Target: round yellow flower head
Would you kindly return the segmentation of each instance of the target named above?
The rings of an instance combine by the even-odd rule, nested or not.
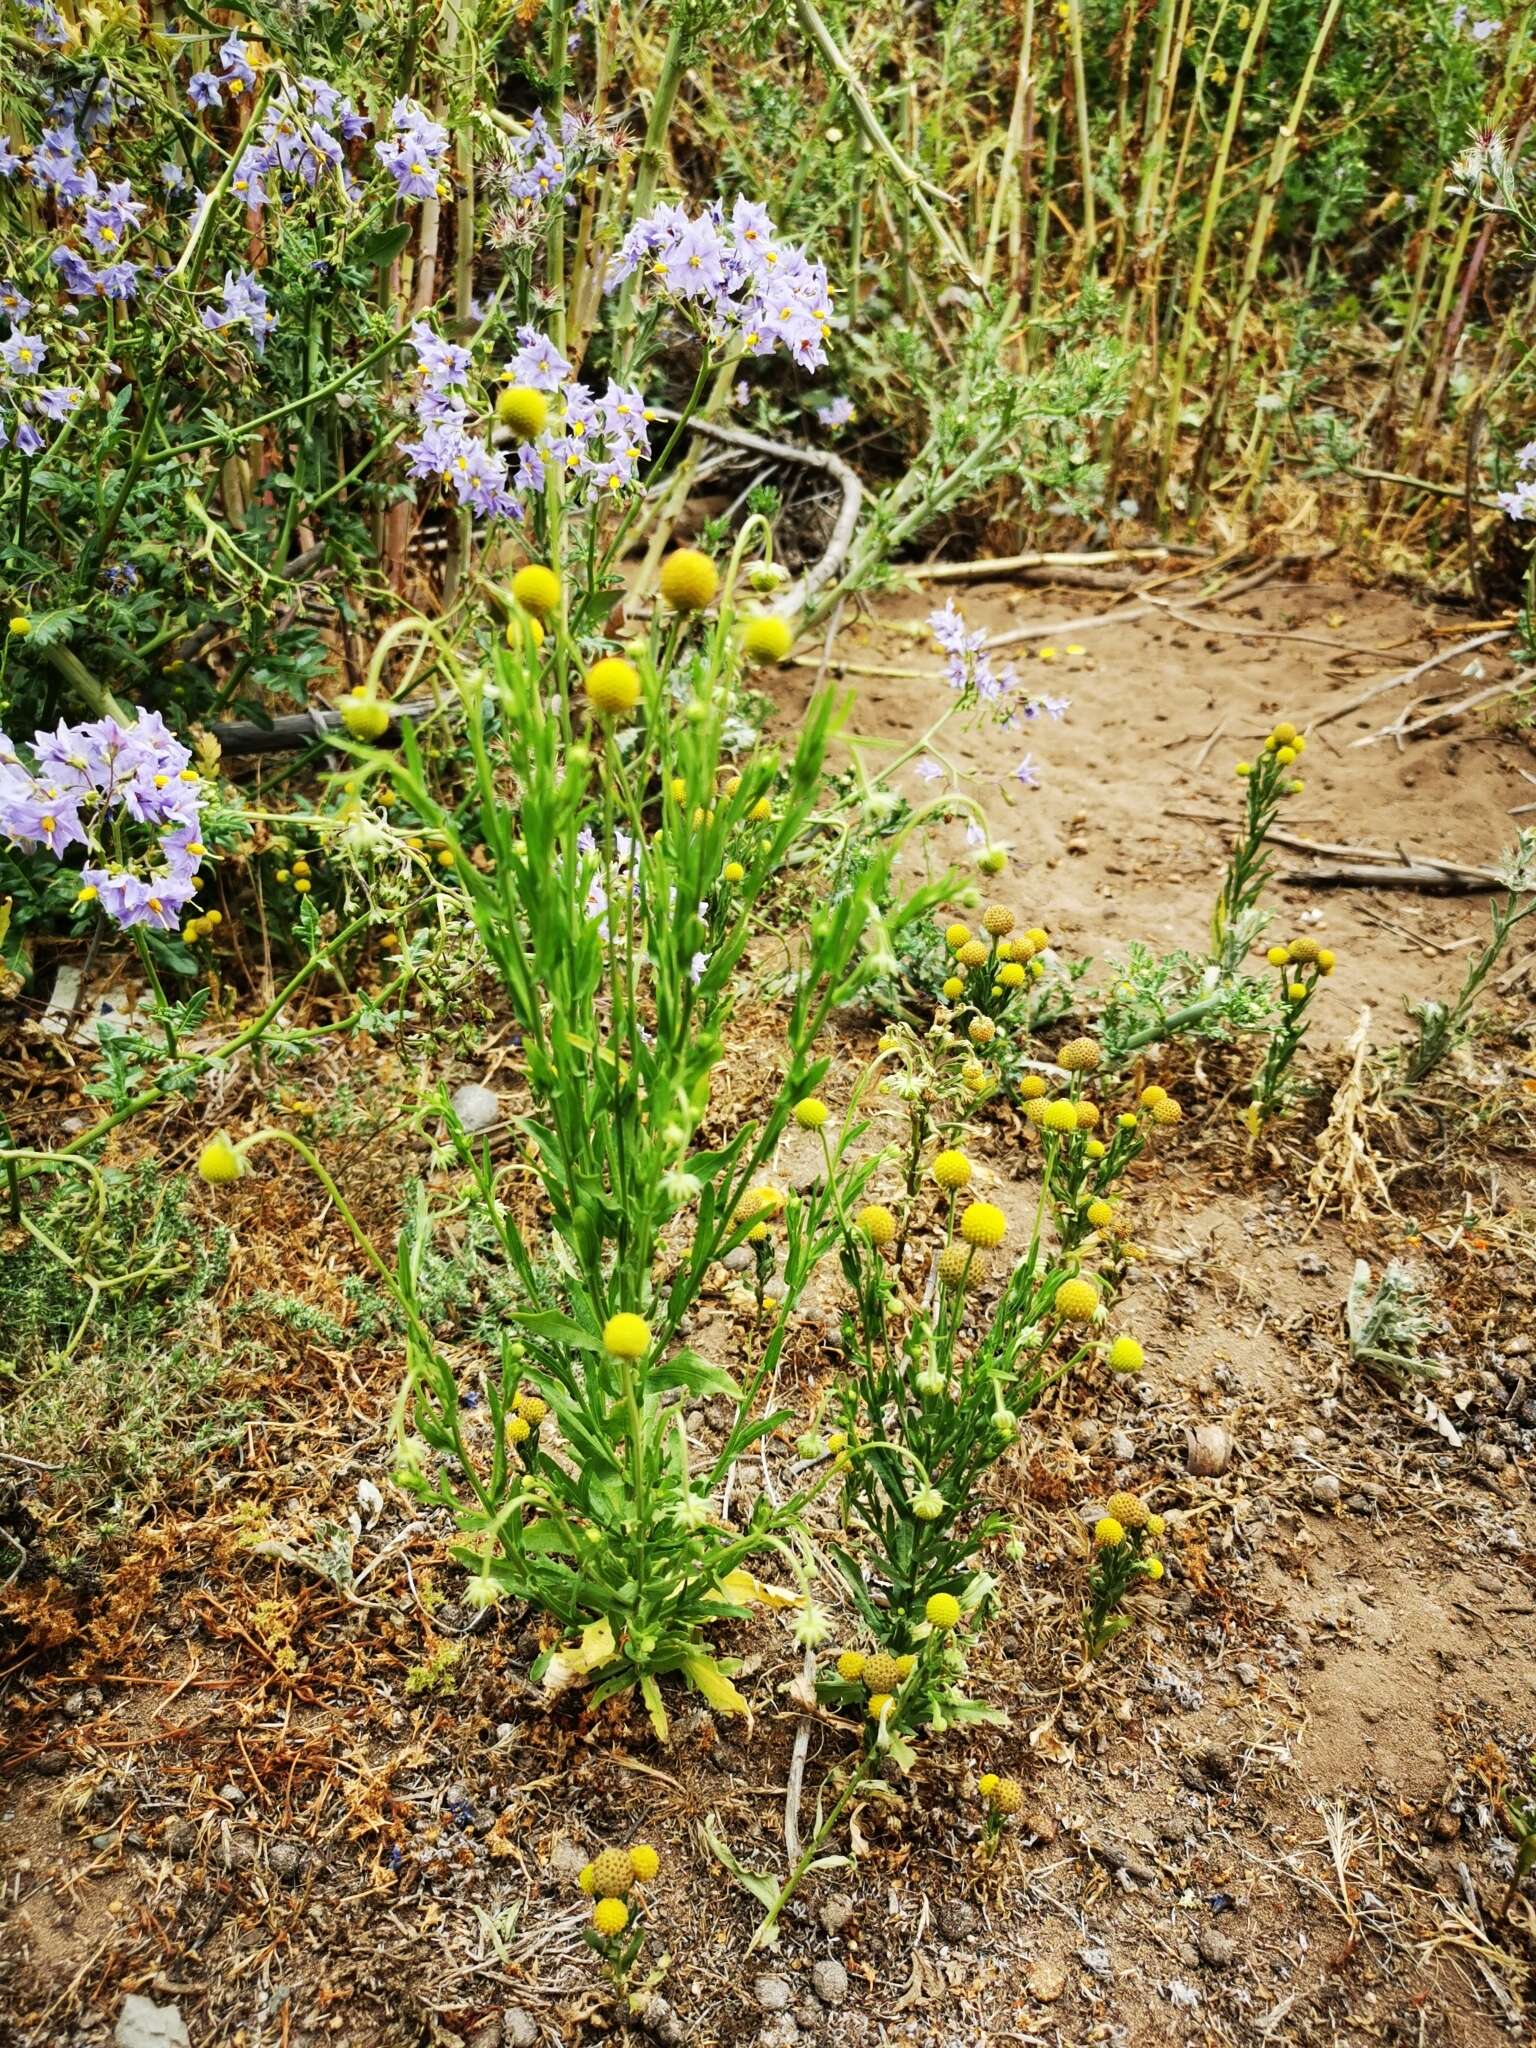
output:
[[[1152,1539],[1160,1539],[1164,1534],[1166,1525],[1164,1517],[1156,1513],[1150,1513],[1148,1518],[1147,1533]]]
[[[1286,956],[1291,963],[1305,964],[1316,963],[1319,959],[1322,949],[1316,940],[1305,936],[1291,941],[1286,949]]]
[[[1097,1198],[1087,1204],[1084,1213],[1087,1221],[1094,1229],[1105,1229],[1112,1223],[1114,1211],[1111,1204],[1103,1198]]]
[[[643,1843],[631,1845],[628,1852],[630,1864],[635,1878],[642,1882],[650,1882],[658,1875],[660,1863],[659,1854],[653,1846]]]
[[[770,1220],[776,1217],[786,1207],[786,1198],[783,1191],[765,1184],[749,1190],[741,1205],[742,1212],[759,1215]]]
[[[1286,985],[1286,996],[1291,1003],[1300,1003],[1306,996],[1308,991],[1304,983],[1293,981]]]
[[[988,1772],[982,1775],[978,1781],[978,1791],[981,1796],[989,1801],[1001,1781],[997,1774]]]
[[[1282,745],[1275,751],[1275,757],[1278,763],[1283,766],[1290,766],[1296,759],[1296,751],[1292,746]]]
[[[1076,1123],[1078,1129],[1090,1130],[1096,1127],[1099,1121],[1100,1113],[1096,1104],[1087,1100],[1079,1100],[1076,1104]]]
[[[592,1862],[588,1862],[579,1873],[577,1881],[580,1889],[590,1897],[595,1893],[595,1867]]]
[[[867,1702],[867,1713],[869,1718],[878,1720],[892,1704],[892,1696],[889,1692],[871,1693]]]
[[[1155,1124],[1165,1126],[1173,1126],[1181,1122],[1183,1113],[1180,1104],[1172,1097],[1167,1096],[1153,1105],[1150,1113]]]
[[[963,1243],[950,1243],[940,1252],[937,1262],[937,1272],[940,1283],[948,1287],[959,1287],[966,1284],[975,1285],[983,1276],[983,1268],[977,1265],[971,1249]]]
[[[944,934],[945,942],[952,952],[958,952],[971,937],[969,927],[960,922],[954,922],[947,927]]]
[[[513,577],[511,588],[515,603],[530,614],[542,619],[556,611],[560,602],[560,584],[557,574],[544,564],[530,563],[519,569]]]
[[[1037,952],[1044,950],[1049,946],[1049,933],[1044,927],[1033,927],[1028,929],[1025,935],[1032,949]]]
[[[628,1923],[628,1909],[623,1900],[617,1897],[605,1897],[598,1900],[593,1910],[592,1923],[596,1932],[606,1938],[614,1938],[623,1932]]]
[[[844,1681],[850,1683],[859,1682],[862,1677],[866,1660],[864,1654],[855,1650],[848,1650],[841,1653],[836,1660],[836,1669],[839,1677]]]
[[[1007,1228],[1006,1217],[1001,1209],[988,1202],[974,1202],[966,1208],[961,1218],[960,1229],[962,1238],[970,1245],[986,1249],[994,1248],[1002,1243]]]
[[[976,968],[986,964],[989,957],[989,950],[986,944],[978,939],[969,939],[958,950],[957,958],[960,964],[968,969]]]
[[[1161,1558],[1154,1555],[1141,1560],[1141,1569],[1148,1578],[1155,1582],[1162,1579],[1164,1575],[1164,1566]]]
[[[604,1327],[602,1335],[603,1349],[613,1356],[633,1360],[641,1358],[649,1347],[651,1335],[649,1325],[637,1314],[622,1312],[609,1318]]]
[[[1044,1127],[1046,1116],[1051,1105],[1040,1096],[1033,1096],[1025,1099],[1024,1110],[1027,1121],[1038,1129]]]
[[[915,1655],[911,1653],[906,1653],[895,1659],[900,1679],[903,1683],[912,1673],[916,1666],[917,1660]]]
[[[879,1204],[868,1204],[859,1211],[856,1219],[858,1226],[871,1243],[878,1248],[886,1247],[894,1242],[898,1233],[897,1220],[889,1208]]]
[[[661,597],[672,609],[685,612],[702,610],[714,600],[719,587],[719,576],[714,563],[701,550],[685,547],[674,551],[662,565],[659,581]]]
[[[32,630],[30,618],[24,615],[18,614],[11,617],[9,621],[8,630],[11,636],[19,639],[29,636]]]
[[[1117,1519],[1112,1516],[1106,1515],[1098,1520],[1094,1529],[1094,1542],[1097,1547],[1105,1549],[1117,1548],[1124,1543],[1126,1536],[1125,1529]]]
[[[516,651],[522,648],[529,639],[536,650],[543,646],[546,636],[544,625],[539,617],[527,611],[518,611],[507,623],[504,634],[505,643],[509,649]]]
[[[603,1849],[593,1861],[593,1887],[598,1898],[619,1898],[627,1895],[635,1876],[628,1852],[617,1848]]]
[[[1145,1528],[1149,1518],[1148,1510],[1137,1494],[1122,1490],[1111,1496],[1105,1506],[1106,1516],[1117,1521],[1127,1530]]]
[[[1044,1077],[1036,1073],[1028,1073],[1022,1077],[1018,1085],[1020,1098],[1027,1102],[1038,1100],[1046,1096],[1048,1089],[1048,1084]]]
[[[1266,960],[1271,966],[1282,967],[1287,964],[1290,957],[1288,949],[1285,945],[1275,945],[1268,948],[1266,952]]]
[[[989,1044],[996,1035],[996,1028],[991,1019],[983,1016],[975,1016],[967,1027],[967,1036],[973,1044],[980,1046]]]
[[[632,712],[640,702],[641,688],[639,673],[631,662],[619,656],[608,656],[597,661],[587,673],[584,682],[585,693],[591,706],[602,715],[616,716]]]
[[[1073,1132],[1078,1128],[1077,1104],[1068,1099],[1063,1098],[1047,1103],[1043,1123],[1046,1129],[1059,1133]]]
[[[1000,969],[999,980],[1003,987],[1010,990],[1023,986],[1027,978],[1025,967],[1017,962],[1009,962]]]
[[[547,1404],[540,1397],[523,1395],[519,1397],[517,1405],[522,1419],[526,1421],[531,1429],[541,1426],[548,1414]]]
[[[380,738],[387,730],[391,721],[391,711],[377,696],[359,688],[341,698],[337,707],[344,727],[350,735],[370,743]]]
[[[1132,1337],[1123,1335],[1115,1339],[1110,1346],[1106,1355],[1110,1369],[1120,1373],[1131,1373],[1141,1370],[1144,1364],[1144,1350],[1140,1343]]]
[[[1103,1142],[1093,1137],[1085,1141],[1084,1148],[1085,1157],[1090,1160],[1097,1160],[1104,1157],[1107,1149]]]
[[[953,1001],[963,993],[964,983],[958,976],[948,976],[942,984],[942,992],[948,1000]]]
[[[827,1105],[819,1098],[810,1095],[795,1104],[793,1111],[794,1122],[804,1130],[819,1130],[828,1121],[829,1111]]]
[[[1068,1042],[1060,1050],[1057,1056],[1057,1064],[1067,1072],[1091,1072],[1099,1067],[1102,1057],[1100,1049],[1095,1041],[1087,1037],[1079,1037]]]
[[[548,398],[544,392],[529,386],[506,386],[498,393],[496,407],[497,419],[501,424],[510,428],[520,442],[533,442],[543,432],[548,420]]]
[[[947,1632],[958,1626],[961,1618],[960,1602],[951,1594],[946,1592],[937,1592],[929,1597],[925,1607],[925,1615],[929,1624],[936,1629]]]
[[[947,1149],[939,1152],[933,1161],[932,1168],[933,1177],[940,1187],[947,1190],[958,1190],[969,1183],[972,1172],[971,1164],[964,1153],[955,1149]]]
[[[722,871],[723,878],[727,884],[734,886],[739,884],[745,879],[745,869],[742,863],[733,860],[726,863]]]
[[[1057,1314],[1067,1322],[1086,1323],[1092,1320],[1099,1306],[1099,1291],[1095,1282],[1082,1276],[1071,1276],[1061,1283],[1054,1298]]]
[[[771,799],[765,796],[758,799],[750,808],[747,815],[751,822],[764,823],[770,821],[773,815]]]
[[[1331,950],[1323,947],[1319,952],[1317,964],[1321,974],[1326,975],[1331,974],[1336,963],[1336,954]]]
[[[901,1675],[896,1659],[887,1653],[877,1652],[865,1658],[862,1673],[862,1682],[870,1692],[878,1694],[892,1694],[900,1687]]]
[[[1001,848],[989,847],[981,852],[977,857],[977,865],[980,871],[990,876],[1001,874],[1006,867],[1007,859],[1005,852]]]
[[[232,1182],[241,1176],[243,1169],[241,1159],[227,1136],[221,1132],[205,1144],[199,1155],[197,1168],[199,1175],[205,1182],[215,1185]]]
[[[998,1778],[990,1795],[989,1803],[998,1814],[1011,1817],[1020,1811],[1023,1801],[1022,1787],[1013,1778]]]
[[[1015,913],[1006,906],[995,904],[987,907],[983,915],[982,922],[985,930],[996,938],[1004,937],[1011,932],[1016,922]]]
[[[793,632],[788,622],[779,615],[766,613],[748,617],[741,625],[740,638],[743,653],[747,660],[757,665],[774,665],[784,661],[793,643]]]
[[[520,1443],[528,1440],[531,1434],[531,1425],[523,1415],[514,1415],[506,1422],[506,1436],[512,1443]]]
[[[1282,722],[1275,727],[1270,737],[1270,745],[1277,747],[1293,744],[1298,736],[1296,727],[1288,722]]]
[[[1148,1110],[1152,1110],[1161,1102],[1167,1099],[1167,1091],[1158,1085],[1152,1084],[1142,1089],[1139,1098],[1140,1105]]]

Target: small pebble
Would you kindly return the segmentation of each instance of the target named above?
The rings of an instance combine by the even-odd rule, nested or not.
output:
[[[847,1997],[848,1987],[847,1973],[841,1962],[828,1959],[817,1962],[813,1967],[811,1975],[812,1988],[818,1998],[826,2005],[833,2006],[842,2004]]]

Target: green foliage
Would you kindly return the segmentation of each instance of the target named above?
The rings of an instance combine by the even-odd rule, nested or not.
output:
[[[0,1379],[5,1389],[5,1447],[58,1472],[53,1485],[76,1497],[102,1528],[227,1438],[245,1413],[217,1385],[225,1364],[209,1305],[228,1269],[228,1231],[189,1210],[188,1184],[147,1162],[131,1171],[61,1175],[44,1201],[29,1194],[19,1238],[0,1261],[0,1327],[5,1333]]]

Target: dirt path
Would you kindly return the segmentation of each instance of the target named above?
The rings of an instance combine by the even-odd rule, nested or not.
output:
[[[1480,1054],[1479,1092],[1458,1098],[1465,1152],[1404,1183],[1399,1217],[1315,1220],[1302,1193],[1322,1102],[1272,1156],[1239,1143],[1229,1094],[1246,1069],[1226,1052],[1169,1056],[1198,1112],[1134,1195],[1140,1246],[1122,1317],[1146,1342],[1151,1369],[1132,1386],[1089,1379],[1057,1391],[998,1474],[1023,1555],[997,1561],[1001,1611],[974,1689],[1009,1711],[1005,1733],[945,1737],[894,1801],[859,1811],[857,1863],[825,1872],[790,1911],[778,1954],[744,1958],[755,1910],[709,1857],[699,1831],[709,1816],[748,1867],[783,1867],[783,1791],[801,1712],[786,1694],[800,1657],[776,1624],[738,1642],[759,1716],[753,1733],[685,1708],[668,1751],[625,1706],[551,1713],[526,1683],[532,1631],[472,1630],[434,1536],[387,1486],[389,1412],[398,1366],[386,1347],[257,1316],[265,1360],[248,1435],[130,1530],[103,1576],[29,1616],[59,1646],[18,1650],[7,1679],[17,1764],[1,1809],[11,1994],[0,2037],[25,2048],[104,2041],[126,1991],[181,2005],[195,2048],[590,2042],[608,2037],[572,1876],[603,1837],[644,1832],[663,1852],[649,1957],[670,1956],[650,2037],[709,2044],[943,2044],[1394,2044],[1478,2048],[1518,2032],[1535,2006],[1536,1915],[1526,1900],[1495,1922],[1509,1866],[1492,1796],[1536,1740],[1536,1535],[1531,1516],[1531,1156],[1528,1010]],[[1064,721],[940,741],[1015,852],[1011,892],[1070,955],[1110,959],[1131,940],[1200,950],[1236,793],[1230,762],[1281,716],[1300,723],[1429,651],[1424,620],[1402,601],[1329,586],[1274,586],[1218,617],[1312,639],[1253,639],[1169,621],[1054,634],[1058,659],[1019,658],[1032,682],[1072,700]],[[1511,836],[1530,748],[1471,723],[1403,750],[1349,745],[1400,710],[1403,692],[1317,733],[1288,831],[1488,863]],[[1452,991],[1486,899],[1280,890],[1281,912],[1338,952],[1306,1054],[1328,1088],[1362,1005],[1390,1042],[1405,998]],[[1446,1321],[1455,1444],[1345,1362],[1340,1315],[1354,1260],[1414,1257]],[[1062,1687],[1081,1597],[1079,1516],[1120,1484],[1141,1486],[1170,1520],[1168,1581],[1089,1684]],[[346,1242],[309,1193],[231,1190],[238,1287],[282,1269],[293,1293],[345,1324]],[[927,608],[905,598],[841,638],[843,662],[922,670],[920,678],[857,677],[859,731],[908,743],[946,702],[931,650],[898,630]],[[969,621],[998,630],[1104,611],[1106,597],[1034,591],[959,594]],[[1027,1810],[992,1867],[977,1866],[975,1774],[992,1767],[1022,1779]],[[1005,1207],[1030,1199],[1016,1128],[1001,1118],[977,1152]],[[380,1559],[360,1601],[302,1562],[356,1515],[355,1569]],[[836,1364],[809,1320],[784,1392],[806,1405]],[[1192,1474],[1186,1432],[1213,1424],[1232,1440],[1224,1471]],[[805,1812],[845,1744],[826,1720],[812,1730]],[[409,1160],[380,1158],[382,1213]],[[360,1512],[360,1481],[384,1489],[383,1513]],[[849,1021],[841,1050],[856,1058],[872,1033]],[[1040,766],[1035,791],[1013,777],[1026,750]],[[1344,646],[1384,649],[1378,662],[1339,661]]]

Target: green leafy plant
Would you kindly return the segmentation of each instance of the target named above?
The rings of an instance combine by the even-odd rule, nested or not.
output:
[[[1458,995],[1448,1004],[1432,999],[1410,1007],[1409,1014],[1416,1027],[1416,1038],[1403,1055],[1402,1076],[1405,1085],[1414,1086],[1428,1077],[1467,1034],[1478,996],[1517,927],[1536,912],[1536,832],[1524,829],[1500,866],[1505,894],[1491,906],[1491,933],[1484,947],[1470,960]]]
[[[1223,976],[1233,975],[1255,944],[1267,920],[1259,905],[1272,871],[1266,842],[1285,798],[1303,787],[1292,771],[1305,745],[1305,737],[1289,722],[1282,722],[1270,733],[1256,762],[1239,761],[1236,771],[1245,784],[1246,808],[1213,913],[1211,958]]]
[[[1091,1558],[1088,1575],[1089,1604],[1083,1615],[1083,1633],[1088,1656],[1095,1659],[1132,1624],[1123,1609],[1126,1598],[1137,1586],[1162,1579],[1164,1567],[1151,1547],[1164,1534],[1164,1518],[1149,1510],[1137,1494],[1123,1491],[1112,1496],[1093,1529]]]

